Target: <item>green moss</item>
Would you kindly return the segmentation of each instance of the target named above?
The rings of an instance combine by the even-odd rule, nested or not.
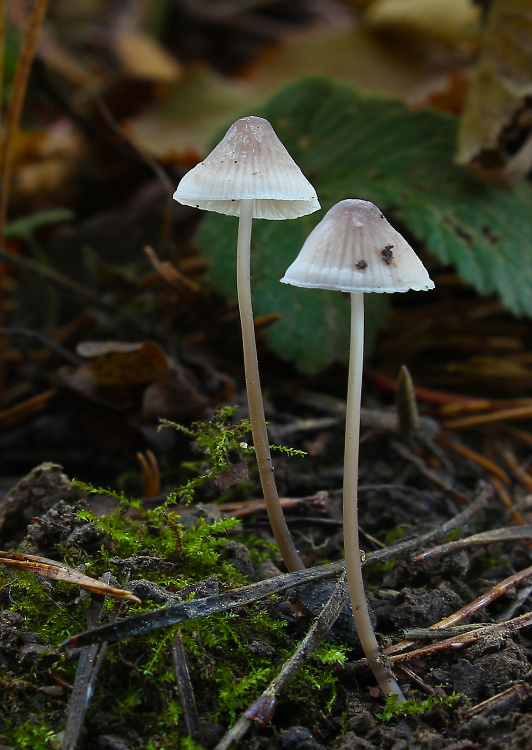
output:
[[[16,743],[15,747],[19,750],[52,750],[58,746],[54,741],[56,737],[56,732],[51,729],[45,722],[41,722],[34,719],[30,719],[14,729],[10,737],[10,741]]]
[[[394,718],[426,713],[433,710],[446,708],[454,706],[457,702],[463,700],[463,696],[454,692],[449,696],[442,696],[432,695],[424,701],[420,701],[415,699],[409,699],[403,702],[399,702],[397,696],[393,695],[387,698],[384,711],[376,716],[384,723]]]
[[[100,710],[125,719],[129,728],[139,733],[153,750],[193,749],[184,736],[182,709],[177,697],[175,675],[170,654],[177,631],[181,634],[201,720],[228,725],[261,693],[297,645],[287,636],[286,621],[277,619],[277,609],[269,600],[222,614],[147,633],[109,645],[86,721],[90,731],[90,717]],[[221,591],[250,583],[222,554],[229,534],[238,534],[239,522],[233,518],[222,518],[211,523],[199,517],[188,529],[181,524],[179,515],[170,506],[178,497],[190,499],[197,485],[230,467],[231,451],[249,452],[242,435],[250,428],[245,421],[230,425],[231,409],[220,410],[207,425],[198,423],[184,430],[200,445],[206,457],[200,473],[153,511],[122,493],[74,482],[90,494],[114,495],[118,503],[114,512],[99,518],[89,510],[78,511],[78,517],[102,529],[104,541],[95,555],[78,548],[58,546],[55,557],[97,579],[109,570],[122,586],[126,584],[121,560],[141,555],[172,563],[144,569],[133,577],[148,579],[172,593],[188,587],[186,598],[193,596],[194,586],[208,578],[218,580]],[[41,689],[54,684],[54,677],[73,684],[78,661],[57,653],[56,647],[69,636],[87,629],[86,611],[92,599],[70,585],[0,568],[0,580],[12,609],[25,617],[24,630],[36,633],[46,647],[30,667],[17,665],[16,651],[13,657],[13,672],[0,682],[0,732],[17,747],[50,748],[55,733],[63,730],[69,693],[51,700]],[[339,649],[330,647],[321,648],[316,659],[302,670],[292,685],[292,700],[309,704],[320,690],[321,705],[334,699],[334,677],[327,664],[343,659]],[[244,541],[256,565],[269,556],[276,547],[248,535]],[[137,606],[122,601],[120,616],[151,611],[156,607],[148,600]],[[101,619],[102,625],[115,615],[117,602],[106,598]]]

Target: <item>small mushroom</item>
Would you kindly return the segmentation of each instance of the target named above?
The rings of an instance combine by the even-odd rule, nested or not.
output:
[[[237,248],[237,288],[243,340],[245,374],[252,433],[261,483],[272,529],[284,561],[290,572],[304,567],[288,530],[277,492],[268,440],[258,366],[251,296],[250,253],[252,218],[277,219],[292,219],[312,213],[320,208],[316,193],[279,139],[270,123],[261,117],[249,116],[239,120],[231,126],[222,140],[206,158],[183,177],[173,197],[182,204],[239,217]]]
[[[336,290],[351,293],[351,330],[344,466],[344,542],[347,573],[353,614],[363,650],[381,688],[386,696],[395,695],[403,702],[404,697],[392,673],[382,655],[371,624],[364,590],[358,532],[357,487],[364,329],[364,292],[404,292],[410,289],[418,291],[432,289],[434,285],[422,263],[405,239],[392,227],[374,204],[363,200],[347,199],[333,206],[308,237],[299,254],[281,281],[295,286]]]

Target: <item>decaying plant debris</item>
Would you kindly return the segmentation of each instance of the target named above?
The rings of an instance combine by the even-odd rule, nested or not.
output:
[[[72,489],[73,504],[60,500],[47,509],[43,499],[21,545],[29,561],[32,553],[72,564],[82,560],[106,582],[121,586],[142,600],[143,614],[135,614],[136,606],[106,604],[99,593],[76,595],[75,588],[37,578],[25,589],[18,574],[3,568],[2,659],[7,673],[2,687],[6,726],[13,733],[13,720],[31,738],[32,726],[48,731],[65,748],[102,746],[111,741],[126,747],[179,747],[187,734],[203,747],[227,748],[236,740],[250,747],[352,747],[389,747],[392,742],[423,743],[422,747],[517,747],[526,733],[531,697],[528,628],[532,619],[526,597],[529,591],[531,525],[504,525],[505,512],[483,467],[450,451],[432,450],[435,425],[408,438],[382,427],[386,412],[365,412],[364,421],[382,424],[362,445],[361,481],[362,529],[368,533],[364,568],[378,632],[408,700],[403,713],[388,712],[365,664],[347,611],[342,559],[323,565],[317,552],[322,548],[329,559],[342,555],[336,529],[339,476],[323,480],[321,494],[306,498],[297,492],[300,471],[291,466],[306,459],[282,457],[280,469],[289,509],[288,518],[303,556],[313,567],[284,575],[269,563],[257,567],[257,540],[245,546],[250,531],[269,536],[258,515],[247,517],[216,545],[211,573],[179,592],[179,582],[189,564],[186,529],[219,524],[224,505],[171,506],[157,518],[122,498],[111,529],[104,516],[88,517],[91,495]],[[201,622],[215,631],[220,613],[238,636],[234,654],[246,650],[250,674],[236,678],[245,687],[234,695],[233,708],[222,697],[228,674],[214,643],[202,645],[200,657],[189,645],[205,631],[185,629],[183,623]],[[127,557],[110,553],[119,545],[119,519],[156,534],[155,525],[182,538],[168,559],[147,548]],[[35,470],[8,495],[0,507],[0,519],[21,517],[35,489],[52,477],[65,489],[71,485],[57,467],[48,464]],[[159,720],[142,686],[157,649],[167,668],[159,675]],[[62,645],[46,620],[65,607],[77,623],[54,628],[68,638]],[[51,605],[46,615],[30,609],[35,588],[41,588]],[[252,680],[257,655],[266,655],[271,667]],[[249,503],[245,500],[230,503],[236,514]],[[265,615],[274,629],[256,630]],[[439,455],[439,466],[428,466],[429,456]],[[46,714],[38,707],[44,695],[48,706]],[[4,534],[2,545],[12,546]],[[217,699],[226,707],[217,711]]]
[[[428,0],[420,4],[356,0],[175,0],[171,2],[63,3],[10,1],[1,23],[0,204],[0,750],[224,750],[237,744],[244,750],[514,750],[530,747],[532,615],[531,326],[532,304],[529,53],[517,54],[530,34],[527,0]],[[409,299],[367,306],[367,334],[374,347],[365,358],[360,475],[360,537],[369,602],[380,645],[407,699],[402,705],[383,699],[359,647],[345,593],[341,504],[348,316],[345,299],[289,293],[277,282],[315,223],[303,217],[283,227],[256,222],[252,246],[253,301],[258,346],[280,503],[306,569],[286,574],[269,529],[248,430],[234,284],[234,232],[221,216],[203,220],[170,199],[181,177],[207,153],[218,128],[249,114],[268,118],[327,208],[346,197],[375,201],[427,263],[437,289],[423,300]],[[497,85],[482,86],[483,74],[509,70],[508,84],[525,83],[510,101],[500,99],[491,141],[477,142],[497,96]],[[483,182],[455,163],[460,117],[466,130],[472,113],[478,122],[472,132]],[[511,4],[510,25],[496,22]]]

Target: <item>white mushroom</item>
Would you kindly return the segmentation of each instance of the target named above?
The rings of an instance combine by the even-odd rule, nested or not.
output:
[[[347,199],[333,206],[308,237],[299,254],[281,281],[300,287],[319,288],[349,292],[351,297],[351,330],[344,467],[344,541],[347,573],[353,614],[363,650],[385,696],[396,695],[403,702],[404,697],[382,655],[371,624],[364,590],[358,532],[357,487],[364,329],[364,292],[404,292],[410,289],[418,291],[432,289],[434,285],[422,263],[408,243],[387,221],[379,209],[372,203],[361,200]]]
[[[290,572],[304,567],[288,530],[278,497],[269,447],[259,375],[252,307],[250,272],[250,249],[253,218],[276,219],[291,219],[312,213],[320,208],[315,190],[302,173],[278,138],[270,123],[262,118],[251,116],[240,119],[231,126],[222,140],[206,158],[183,177],[173,197],[182,204],[239,217],[237,248],[237,289],[242,329],[245,372],[252,433],[261,483],[273,532],[286,566]]]

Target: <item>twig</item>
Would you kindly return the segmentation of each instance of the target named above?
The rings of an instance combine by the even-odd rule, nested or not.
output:
[[[436,626],[430,626],[427,628],[405,628],[402,632],[403,637],[412,640],[439,640],[453,636],[457,636],[470,631],[484,627],[485,623],[472,624],[458,625],[450,627],[445,627],[440,625]]]
[[[502,637],[512,635],[522,628],[532,624],[532,612],[529,612],[505,622],[491,624],[475,630],[419,648],[415,650],[390,656],[390,659],[395,663],[399,663],[430,655],[438,651],[450,648],[455,649],[461,648],[486,636],[498,635]]]
[[[337,583],[333,592],[309,631],[294,653],[258,699],[248,708],[237,722],[227,733],[218,744],[214,750],[227,750],[232,744],[240,741],[255,720],[261,727],[266,726],[272,717],[277,703],[277,697],[299,670],[306,662],[330,630],[348,600],[348,590],[345,572]]]
[[[510,515],[512,519],[516,524],[523,525],[526,523],[522,515],[517,509],[513,500],[503,482],[495,476],[491,476],[491,481],[497,494],[497,495],[505,507],[510,511]],[[484,450],[488,458],[491,460],[495,460],[495,452],[493,442],[488,439],[488,435],[484,434],[483,438]]]
[[[36,395],[5,409],[0,411],[0,430],[6,429],[35,414],[47,408],[51,400],[55,397],[58,392],[58,388],[53,388]]]
[[[530,686],[525,683],[514,684],[514,685],[500,693],[470,708],[464,710],[462,714],[464,721],[468,721],[481,713],[504,710],[505,715],[508,711],[509,707],[517,701],[521,702],[530,696]]]
[[[176,678],[177,687],[184,714],[185,722],[189,736],[196,744],[202,744],[202,736],[199,718],[185,652],[182,641],[181,633],[177,633],[174,640],[172,648],[172,657]]]
[[[532,525],[525,525],[523,526],[502,528],[480,533],[463,539],[454,541],[428,550],[419,554],[414,558],[414,562],[422,561],[433,557],[440,556],[464,549],[476,545],[487,545],[505,541],[532,539]]]
[[[79,660],[67,716],[65,730],[61,750],[73,750],[76,746],[85,715],[93,694],[98,674],[107,653],[108,643],[94,644],[83,649]],[[98,596],[93,598],[87,612],[87,622],[90,627],[94,627],[100,618],[104,603],[105,597]],[[105,573],[102,577],[102,585],[108,585],[110,578],[110,573]],[[120,611],[121,604],[120,602],[114,614],[115,620]]]
[[[29,258],[13,254],[4,250],[0,250],[0,260],[1,260],[25,272],[28,272],[62,289],[78,300],[82,300],[90,303],[98,308],[108,309],[112,309],[116,312],[116,307],[106,303],[98,293],[92,290],[52,268],[41,264]]]
[[[532,576],[532,566],[513,575],[501,582],[497,584],[482,595],[459,610],[429,627],[428,631],[446,630],[468,618],[494,601],[509,590]],[[415,644],[413,640],[407,640],[393,645],[385,649],[386,655],[391,655],[404,650]],[[467,630],[475,629],[476,626],[470,625]]]
[[[108,625],[71,637],[59,647],[63,650],[104,641],[114,642],[122,638],[136,635],[169,626],[223,612],[252,603],[273,594],[294,586],[338,575],[343,571],[343,562],[338,562],[307,570],[297,571],[226,592],[201,599],[184,602],[157,610],[127,618],[115,624]]]
[[[403,444],[393,439],[392,444],[395,451],[403,458],[413,463],[424,476],[439,487],[455,495],[464,500],[466,496],[462,492],[457,490],[455,486],[441,475],[427,466],[420,457],[411,451]]]
[[[493,412],[450,420],[442,424],[444,428],[450,430],[455,430],[469,428],[488,423],[516,419],[530,419],[532,416],[532,405],[528,404],[499,410]]]
[[[507,620],[514,616],[515,612],[520,608],[529,597],[532,593],[532,585],[529,585],[525,587],[518,591],[514,599],[510,604],[504,611],[497,619],[499,621]]]
[[[467,459],[476,463],[484,468],[490,474],[507,484],[510,484],[510,479],[506,472],[502,469],[490,459],[475,451],[451,440],[442,435],[434,437],[436,443],[444,447],[457,453]]]
[[[508,467],[516,476],[526,490],[528,492],[532,492],[532,476],[528,473],[526,469],[517,458],[508,445],[501,452],[502,457]]]
[[[42,346],[53,352],[61,358],[73,365],[77,366],[82,362],[81,358],[71,352],[67,349],[40,332],[21,327],[0,327],[0,336],[11,337],[17,337],[33,339]]]

